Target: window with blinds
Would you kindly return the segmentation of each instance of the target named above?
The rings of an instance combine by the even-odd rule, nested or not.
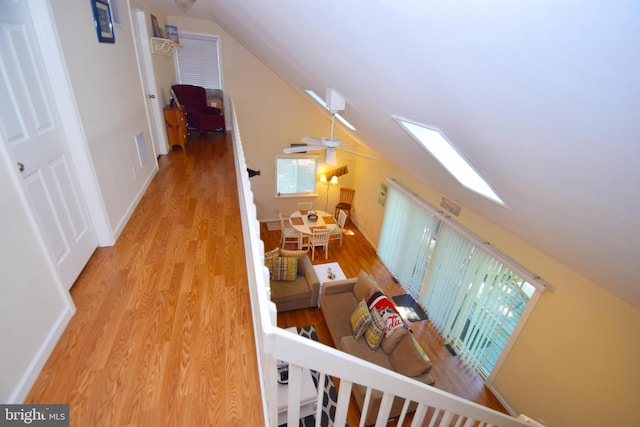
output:
[[[217,37],[206,35],[180,32],[180,44],[182,48],[178,50],[178,79],[181,84],[189,84],[203,87],[207,89],[222,89],[220,75],[219,52],[219,41]]]
[[[429,315],[429,319],[456,352],[482,376],[487,377],[497,363],[525,310],[537,289],[514,271],[513,265],[503,262],[504,257],[492,255],[479,244],[436,217],[436,210],[392,181],[388,195],[378,249],[378,255],[389,270],[405,289],[414,296]]]

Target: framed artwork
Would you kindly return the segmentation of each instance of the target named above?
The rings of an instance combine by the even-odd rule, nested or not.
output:
[[[104,43],[115,43],[115,37],[110,6],[107,0],[91,0],[94,17],[94,22],[96,29],[99,42]]]
[[[165,25],[165,34],[167,39],[169,39],[177,44],[179,44],[179,38],[178,29],[176,26],[170,25]]]

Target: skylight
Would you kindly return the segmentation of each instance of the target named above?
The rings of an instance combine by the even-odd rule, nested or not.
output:
[[[305,89],[306,92],[317,102],[324,108],[328,110],[325,100],[324,100],[317,95],[314,91],[309,89]],[[338,120],[345,126],[353,131],[357,132],[357,129],[343,117],[338,113],[337,112],[335,116],[337,120]]]
[[[493,190],[481,175],[478,174],[474,169],[460,154],[456,149],[440,131],[416,124],[397,117],[393,117],[413,138],[445,167],[462,185],[499,204],[505,206],[504,202]]]

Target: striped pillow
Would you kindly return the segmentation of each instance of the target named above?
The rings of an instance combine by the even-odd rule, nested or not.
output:
[[[379,347],[385,332],[385,324],[381,316],[376,309],[370,311],[371,316],[372,320],[370,324],[365,332],[364,336],[367,343],[371,349],[375,351]]]
[[[280,248],[277,248],[273,250],[265,253],[264,256],[264,261],[265,267],[266,265],[269,270],[270,274],[270,278],[273,279],[273,263],[275,258],[280,256]]]
[[[292,281],[296,280],[297,276],[298,257],[276,257],[274,260],[272,269],[273,275],[272,279],[276,281]]]
[[[363,299],[352,314],[350,320],[353,332],[354,337],[357,341],[363,336],[368,327],[371,322],[371,316],[368,309],[366,301]]]

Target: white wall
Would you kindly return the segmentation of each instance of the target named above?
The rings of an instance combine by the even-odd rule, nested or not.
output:
[[[129,21],[129,12],[126,1],[120,1],[123,25],[115,28],[115,44],[99,43],[94,26],[91,1],[57,0],[51,2],[59,37],[92,160],[94,165],[109,220],[116,236],[120,233],[157,168],[152,141],[145,108],[145,95],[140,82],[133,37]],[[134,136],[143,131],[149,156],[144,166],[139,165]]]

